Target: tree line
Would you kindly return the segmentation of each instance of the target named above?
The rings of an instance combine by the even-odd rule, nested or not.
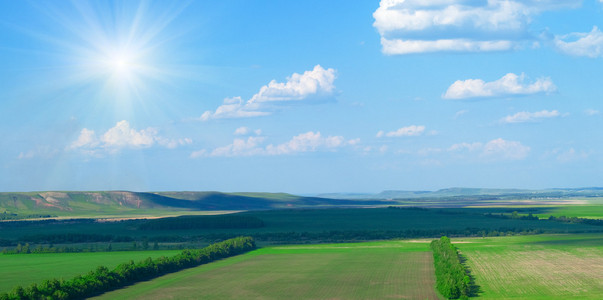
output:
[[[217,215],[215,216],[184,216],[168,218],[151,219],[139,225],[139,230],[167,230],[190,229],[234,229],[257,228],[264,227],[264,222],[259,218],[252,216],[226,215]]]
[[[462,264],[456,248],[451,243],[449,238],[444,236],[437,240],[433,240],[430,245],[433,252],[436,280],[436,287],[440,294],[449,299],[468,299],[471,287],[471,280],[466,269]]]
[[[603,219],[591,219],[587,218],[571,217],[562,216],[556,217],[551,215],[548,219],[549,220],[558,222],[569,223],[587,224],[590,225],[603,226]]]
[[[137,263],[132,261],[118,265],[115,269],[111,270],[104,266],[100,266],[94,270],[84,275],[80,275],[70,280],[48,279],[39,284],[33,284],[28,287],[17,286],[9,293],[0,294],[0,300],[27,299],[81,299],[96,296],[137,282],[151,279],[169,273],[211,262],[215,260],[243,253],[255,249],[255,241],[250,237],[237,237],[222,242],[216,243],[201,249],[185,250],[181,253],[171,257],[160,257],[156,259],[148,258]]]

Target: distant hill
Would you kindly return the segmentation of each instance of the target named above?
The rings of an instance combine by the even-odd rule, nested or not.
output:
[[[119,191],[59,191],[0,193],[0,220],[64,216],[69,217],[111,217],[162,216],[190,211],[220,211],[259,210],[293,208],[318,208],[399,205],[429,207],[458,207],[481,204],[491,201],[498,201],[524,199],[535,199],[541,201],[571,197],[603,197],[603,188],[548,189],[544,190],[452,188],[435,191],[386,191],[376,194],[324,194],[313,197],[308,197],[282,193],[225,193],[212,191],[200,192],[141,192]]]
[[[335,199],[356,199],[354,200],[365,199],[381,200],[390,199],[406,199],[429,198],[461,197],[466,196],[529,196],[544,197],[548,196],[553,197],[577,197],[581,196],[588,197],[599,197],[603,196],[603,188],[596,187],[578,188],[564,188],[537,190],[519,189],[499,189],[477,188],[465,188],[456,187],[452,188],[448,188],[435,191],[408,191],[388,190],[376,194],[360,193],[336,193],[318,194],[317,197]]]
[[[282,193],[232,193],[210,192],[159,192],[101,191],[95,192],[49,191],[47,192],[8,193],[0,193],[0,214],[39,215],[65,216],[74,215],[101,215],[125,213],[143,213],[147,211],[181,211],[185,210],[196,211],[229,210],[254,210],[286,208],[347,206],[381,204],[381,202],[369,200],[365,201],[340,200],[315,197],[305,197]]]

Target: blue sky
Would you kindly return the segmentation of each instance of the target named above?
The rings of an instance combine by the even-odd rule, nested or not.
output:
[[[139,191],[186,190],[253,191],[304,193],[337,192],[376,192],[387,189],[428,190],[450,187],[532,188],[602,186],[603,156],[603,89],[603,1],[394,0],[388,1],[207,1],[174,2],[162,1],[0,1],[0,191],[125,189]]]

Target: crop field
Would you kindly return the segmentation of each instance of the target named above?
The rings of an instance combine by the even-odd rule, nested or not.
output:
[[[53,278],[62,279],[70,279],[75,276],[84,274],[102,265],[111,268],[115,268],[118,264],[127,262],[131,260],[138,261],[150,257],[170,256],[182,251],[174,250],[166,251],[125,251],[105,252],[83,253],[64,253],[30,254],[0,255],[0,292],[7,292],[17,285],[27,286],[33,283],[39,283],[44,280]]]
[[[377,299],[396,298],[419,299],[439,299],[434,287],[435,283],[432,255],[429,251],[428,240],[413,242],[399,241],[361,243],[271,247],[264,248],[242,255],[165,276],[102,295],[98,299],[191,299],[201,297],[215,299],[280,299],[293,297],[297,299]]]
[[[601,299],[603,295],[603,236],[580,234],[578,235],[552,235],[459,239],[453,239],[453,242],[465,257],[480,290],[479,297],[485,299],[505,299],[514,298],[537,299],[567,299],[571,298],[588,299]]]

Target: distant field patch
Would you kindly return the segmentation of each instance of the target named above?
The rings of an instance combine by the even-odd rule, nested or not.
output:
[[[476,279],[476,283],[481,289],[480,297],[484,299],[503,299],[514,298],[537,299],[567,299],[571,298],[590,299],[601,299],[603,295],[603,237],[595,235],[575,235],[567,236],[561,235],[551,236],[534,236],[465,239],[473,242],[457,245],[461,252],[468,259],[467,263]]]
[[[195,299],[201,296],[206,299],[385,299],[439,299],[434,289],[435,283],[432,255],[426,243],[395,242],[320,245],[263,248],[247,254],[161,277],[154,280],[137,284],[127,288],[102,295],[99,299]]]
[[[136,262],[149,257],[171,256],[182,251],[176,250],[170,250],[166,251],[127,251],[105,252],[81,253],[66,253],[32,254],[0,255],[0,292],[8,292],[17,285],[28,286],[33,283],[39,283],[47,279],[57,278],[70,279],[78,275],[85,274],[99,266],[105,266],[112,269],[119,264],[133,260]]]

